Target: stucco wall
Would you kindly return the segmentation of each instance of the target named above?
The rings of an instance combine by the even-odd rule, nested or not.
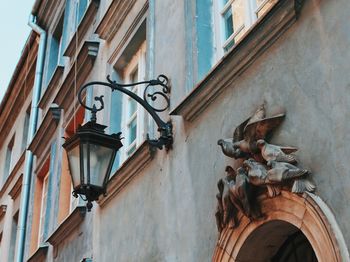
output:
[[[201,116],[192,123],[184,122],[181,117],[173,117],[175,133],[174,149],[167,154],[163,151],[158,152],[155,159],[117,196],[103,208],[96,208],[94,223],[94,260],[99,261],[210,261],[217,237],[214,215],[216,202],[215,195],[217,191],[216,184],[218,179],[224,176],[224,169],[227,164],[233,165],[234,161],[224,156],[217,145],[217,139],[225,137],[230,137],[235,127],[244,120],[265,100],[268,107],[268,112],[272,112],[282,106],[287,109],[287,116],[284,122],[274,135],[272,142],[300,147],[297,156],[302,166],[311,170],[317,186],[317,193],[332,209],[346,240],[348,246],[350,242],[350,229],[348,223],[350,212],[347,204],[350,198],[347,188],[350,183],[348,157],[350,150],[346,143],[349,139],[350,126],[349,122],[350,86],[348,49],[350,42],[349,23],[346,19],[350,4],[347,0],[331,1],[308,0],[305,5],[298,21],[271,47],[229,88],[219,96]],[[156,12],[156,63],[155,71],[169,75],[172,80],[172,107],[184,96],[184,46],[182,29],[184,21],[182,11],[178,6],[164,8],[161,3],[156,8],[161,8],[162,14]]]

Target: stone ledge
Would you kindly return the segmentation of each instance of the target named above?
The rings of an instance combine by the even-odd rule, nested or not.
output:
[[[32,140],[29,145],[28,149],[35,155],[37,156],[38,162],[40,162],[41,157],[46,147],[50,146],[50,142],[54,133],[55,133],[61,116],[61,108],[57,107],[51,107],[46,114],[39,128],[36,132]]]
[[[182,102],[171,111],[170,115],[181,115],[186,121],[193,121],[228,87],[232,88],[235,80],[260,56],[295,22],[299,14],[302,4],[304,0],[279,0],[265,16],[258,20],[257,24],[250,29],[246,33],[242,38],[221,60]]]
[[[100,22],[95,32],[96,33],[101,37],[99,38],[109,41],[111,40],[119,29],[125,19],[125,18],[133,6],[135,4],[136,0],[130,0],[126,1],[122,0],[113,0],[111,4],[109,6],[103,17]]]
[[[23,151],[21,156],[11,171],[9,176],[7,178],[1,189],[0,194],[0,199],[4,194],[5,192],[9,187],[12,182],[15,178],[20,168],[24,162],[25,158],[25,155],[26,151]],[[21,174],[20,176],[22,176]]]
[[[144,141],[140,146],[122,165],[114,174],[110,179],[107,185],[107,195],[99,198],[98,203],[102,208],[121,191],[125,188],[132,179],[141,172],[144,167],[153,159],[154,153],[150,151],[149,145],[147,141]]]
[[[37,250],[27,261],[28,262],[38,262],[43,261],[45,260],[48,249],[48,245],[43,245],[45,246],[40,246]]]
[[[58,87],[60,83],[60,81],[64,71],[64,66],[60,65],[58,65],[55,70],[54,73],[49,82],[44,93],[41,98],[38,105],[40,107],[38,108],[45,109],[48,105],[49,101],[53,93],[54,93],[55,87]]]
[[[70,40],[68,45],[64,53],[64,56],[73,57],[75,52],[76,46],[76,45],[80,46],[81,42],[84,38],[84,37],[88,30],[96,14],[100,4],[100,0],[93,0],[91,1],[90,1],[89,5],[86,10],[81,21],[80,22],[74,34]],[[78,34],[78,43],[76,43],[77,36]]]
[[[77,206],[73,211],[56,229],[47,240],[47,242],[51,244],[54,248],[58,245],[66,238],[70,235],[72,231],[78,227],[84,219],[86,214],[86,207],[84,206]]]

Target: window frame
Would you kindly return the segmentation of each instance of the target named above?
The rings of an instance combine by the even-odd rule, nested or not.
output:
[[[218,61],[226,53],[235,46],[238,41],[244,37],[245,32],[249,30],[259,19],[265,15],[268,11],[278,0],[263,0],[259,7],[257,3],[258,0],[214,0],[213,5],[214,36],[215,61]],[[235,26],[234,23],[234,11],[233,6],[236,1],[242,1],[244,11],[242,15],[243,19],[242,18],[243,23]],[[231,8],[232,20],[232,24],[233,32],[230,36],[226,37],[224,15]],[[265,7],[266,9],[260,16],[259,14]]]
[[[127,95],[123,93],[122,100],[122,111],[121,124],[123,136],[125,137],[124,144],[121,150],[121,163],[130,157],[142,143],[146,137],[145,133],[145,129],[147,122],[145,110],[141,105],[133,100]],[[144,40],[130,61],[126,66],[123,73],[123,79],[125,83],[131,83],[135,81],[131,76],[137,69],[137,82],[144,81],[146,77],[146,42]],[[133,141],[129,141],[129,139],[131,132],[129,127],[132,122],[136,117],[136,136]],[[145,85],[137,85],[128,89],[133,90],[138,96],[143,97]],[[131,103],[136,103],[136,109],[131,116],[129,109]]]
[[[42,183],[41,200],[40,209],[38,237],[38,241],[37,246],[40,247],[40,244],[44,241],[43,237],[44,237],[45,230],[44,225],[45,227],[45,219],[46,217],[47,203],[49,182],[49,177],[50,171],[48,170],[45,175],[40,179],[42,179]],[[45,197],[45,201],[44,199]]]

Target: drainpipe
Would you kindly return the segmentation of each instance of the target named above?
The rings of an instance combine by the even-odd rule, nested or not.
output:
[[[39,110],[38,105],[40,97],[41,91],[43,73],[45,54],[46,44],[46,40],[47,36],[45,30],[40,27],[36,24],[36,20],[34,15],[30,15],[28,24],[34,31],[40,35],[40,39],[37,57],[35,77],[33,91],[31,107],[31,111],[29,128],[28,141],[32,141],[32,140],[37,129],[38,115]],[[20,208],[20,213],[18,229],[18,240],[16,262],[23,262],[24,257],[24,253],[26,232],[26,228],[30,195],[30,189],[32,174],[33,157],[33,153],[27,149],[26,151],[25,162],[24,176],[23,178],[21,199]]]

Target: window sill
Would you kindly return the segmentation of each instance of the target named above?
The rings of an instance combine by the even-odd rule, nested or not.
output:
[[[170,115],[182,115],[186,121],[194,121],[227,87],[232,87],[235,80],[260,56],[295,22],[299,14],[302,4],[305,0],[280,0],[272,7],[270,11],[255,24],[242,38],[221,60],[181,103],[172,110]]]
[[[47,240],[48,244],[49,243],[55,248],[62,242],[76,229],[77,229],[84,219],[86,214],[86,207],[84,206],[77,206],[72,212],[56,229]]]
[[[64,66],[58,64],[47,86],[45,91],[40,100],[38,106],[45,111],[46,111],[45,108],[47,108],[49,101],[49,100],[56,89],[54,88],[58,86],[59,86],[64,70]]]
[[[76,49],[76,45],[80,46],[81,43],[88,30],[90,25],[91,25],[91,21],[93,21],[98,9],[100,4],[100,0],[92,0],[87,8],[82,19],[79,24],[74,34],[70,40],[68,45],[64,53],[64,56],[73,57]],[[77,39],[78,36],[78,43],[76,43]]]
[[[43,261],[45,260],[48,249],[48,245],[42,245],[44,246],[40,246],[37,250],[27,261],[28,262],[38,262]]]
[[[150,151],[149,145],[147,141],[144,141],[136,150],[122,165],[114,174],[110,179],[107,185],[107,196],[99,198],[98,204],[103,207],[112,199],[131,182],[134,177],[139,174],[146,165],[153,159],[154,153]]]
[[[96,33],[98,34],[100,38],[109,41],[114,37],[116,33],[119,29],[123,22],[133,6],[135,4],[136,0],[123,1],[112,1],[99,24],[95,32]]]

